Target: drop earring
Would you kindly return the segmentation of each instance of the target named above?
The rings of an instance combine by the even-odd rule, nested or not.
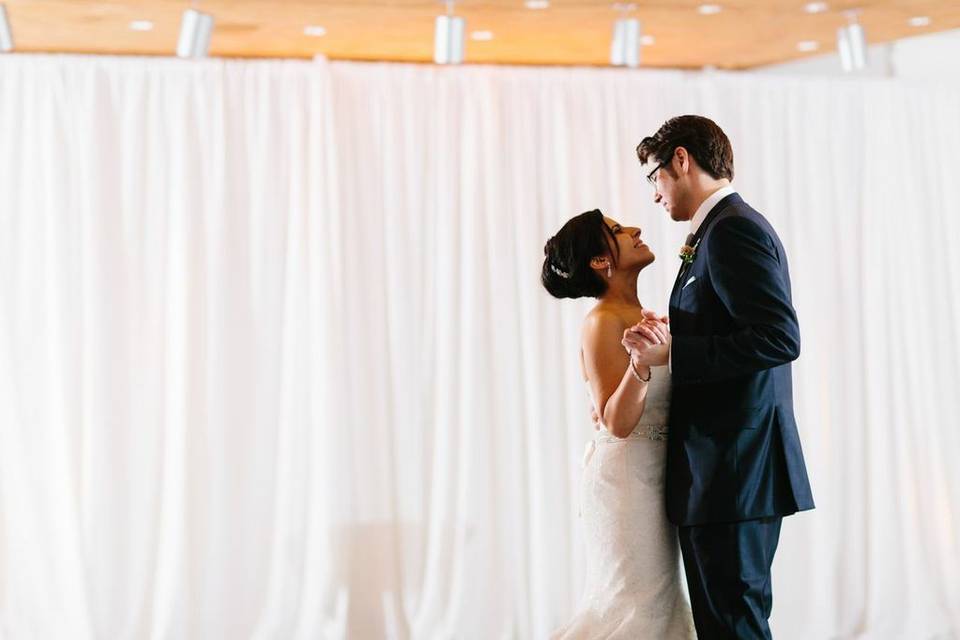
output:
[[[612,264],[611,266],[608,262],[607,273],[608,280],[610,278],[612,278]]]

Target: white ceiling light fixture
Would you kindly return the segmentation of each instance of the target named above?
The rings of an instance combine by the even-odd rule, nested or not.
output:
[[[722,11],[722,7],[717,4],[703,4],[698,7],[698,12],[702,15],[714,15],[718,14]]]
[[[623,66],[633,68],[639,66],[640,54],[640,21],[636,18],[627,17],[635,8],[635,4],[617,4],[613,7],[622,15],[614,24],[611,44],[610,63],[614,66]]]
[[[526,9],[537,10],[541,10],[549,8],[550,4],[549,0],[526,0],[525,5]]]
[[[797,50],[801,52],[810,52],[817,51],[820,47],[819,42],[810,40],[798,42],[796,46]]]
[[[826,2],[811,2],[806,4],[804,8],[805,12],[811,14],[817,14],[826,12],[828,10],[828,6]]]
[[[145,32],[152,31],[154,28],[154,23],[148,20],[134,20],[129,23],[129,28],[134,31]]]
[[[318,25],[309,25],[304,28],[304,34],[311,37],[323,37],[328,33],[325,27]]]
[[[867,48],[864,30],[859,21],[857,11],[849,11],[844,14],[848,22],[845,26],[840,27],[837,32],[837,46],[842,68],[847,73],[861,70],[866,67]]]
[[[4,4],[0,3],[0,52],[8,52],[12,51],[14,46],[11,27],[8,18],[7,12]]]
[[[471,39],[475,41],[492,41],[494,38],[494,34],[490,31],[480,30],[482,31],[475,31],[471,33]]]
[[[183,58],[202,58],[208,55],[211,36],[214,24],[214,20],[212,16],[194,9],[188,9],[183,13],[177,48],[177,56]]]
[[[923,27],[931,25],[931,19],[927,16],[916,16],[912,17],[908,20],[908,24],[913,27]]]
[[[650,35],[642,35],[640,39],[640,44],[643,46],[653,46],[656,41],[654,36]]]
[[[464,40],[465,22],[463,18],[453,15],[455,0],[446,0],[447,15],[438,16],[435,21],[434,62],[438,64],[459,64],[463,62],[464,56]]]

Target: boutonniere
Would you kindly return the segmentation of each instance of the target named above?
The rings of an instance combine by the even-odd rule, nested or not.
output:
[[[692,246],[685,244],[680,249],[679,257],[685,265],[689,265],[693,263],[695,259],[697,250],[700,240],[698,239],[696,243]]]

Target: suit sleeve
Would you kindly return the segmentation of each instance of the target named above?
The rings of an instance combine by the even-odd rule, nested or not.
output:
[[[756,223],[745,217],[733,216],[717,222],[708,239],[708,270],[716,295],[731,317],[736,328],[730,335],[698,336],[673,336],[671,357],[673,379],[680,384],[718,381],[783,365],[798,358],[800,351],[800,335],[796,313],[792,305],[786,271],[781,264],[776,245],[770,235]]]

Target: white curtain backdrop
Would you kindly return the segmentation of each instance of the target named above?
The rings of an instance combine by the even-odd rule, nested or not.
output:
[[[693,112],[714,117],[733,139],[739,192],[775,223],[789,252],[804,349],[795,371],[797,412],[818,509],[786,520],[774,569],[773,631],[778,639],[943,639],[960,637],[960,250],[960,84],[641,71],[96,58],[0,56],[0,637],[5,639],[246,638],[541,638],[571,614],[583,583],[583,552],[577,526],[579,459],[592,430],[577,362],[580,319],[589,303],[551,300],[538,285],[543,243],[569,216],[593,208],[640,227],[659,257],[638,285],[644,305],[664,310],[685,231],[654,206],[633,147],[671,115]]]

